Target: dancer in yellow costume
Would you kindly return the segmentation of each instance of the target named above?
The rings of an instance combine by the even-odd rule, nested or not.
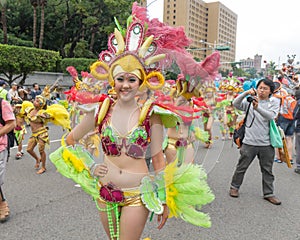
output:
[[[28,141],[27,151],[35,160],[35,169],[38,170],[36,174],[43,174],[46,170],[46,158],[45,147],[49,142],[48,130],[47,123],[51,122],[64,128],[70,130],[70,125],[69,114],[63,106],[59,104],[54,104],[50,106],[47,106],[46,99],[43,95],[39,95],[34,99],[33,103],[28,101],[23,101],[21,109],[20,114],[30,126],[32,134]],[[33,149],[38,145],[39,157]]]

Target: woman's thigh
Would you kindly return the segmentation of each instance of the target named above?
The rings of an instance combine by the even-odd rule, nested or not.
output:
[[[141,236],[147,220],[149,211],[143,206],[124,206],[126,207],[122,207],[121,213],[120,224],[120,240],[139,240]]]

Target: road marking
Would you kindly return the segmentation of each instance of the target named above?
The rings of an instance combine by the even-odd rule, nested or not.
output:
[[[56,142],[61,142],[61,139],[56,139],[58,140],[54,140],[50,141],[50,144]],[[22,147],[27,147],[28,145],[29,144],[26,144],[22,145]],[[13,149],[18,148],[18,146],[15,146],[10,149]]]

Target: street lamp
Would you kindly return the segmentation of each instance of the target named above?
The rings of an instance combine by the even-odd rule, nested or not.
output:
[[[211,49],[221,51],[225,51],[230,50],[230,46],[228,46],[232,43],[231,42],[221,43],[223,44],[219,43],[217,45],[217,43],[215,40],[214,43],[207,42],[203,40],[198,41],[203,44],[204,44],[208,45],[209,49]]]

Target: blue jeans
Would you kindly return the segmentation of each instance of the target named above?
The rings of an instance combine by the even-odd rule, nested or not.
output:
[[[254,146],[243,144],[240,150],[240,157],[236,169],[232,178],[231,187],[235,189],[239,189],[242,184],[245,174],[248,168],[257,155],[259,162],[262,174],[262,182],[263,194],[265,198],[274,196],[274,189],[273,184],[274,180],[274,176],[272,172],[273,162],[275,152],[274,148],[270,145],[271,146]]]
[[[278,125],[282,128],[285,134],[285,136],[293,136],[294,134],[295,127],[295,123],[294,120],[287,119],[282,116],[279,116],[277,121]]]

